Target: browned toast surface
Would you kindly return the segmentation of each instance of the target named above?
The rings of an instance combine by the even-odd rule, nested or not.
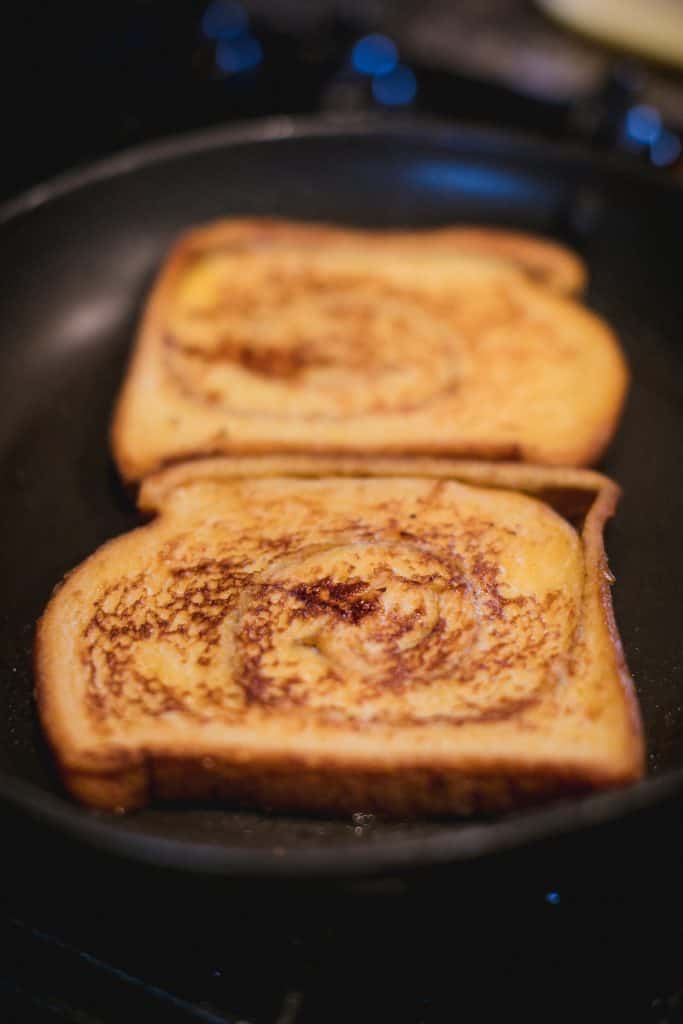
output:
[[[39,625],[36,650],[37,692],[41,717],[68,788],[81,801],[104,808],[129,808],[165,798],[207,798],[331,813],[367,809],[392,814],[471,812],[509,807],[559,794],[627,783],[642,774],[643,752],[637,707],[613,619],[601,530],[618,498],[617,486],[594,472],[428,460],[274,458],[199,461],[152,476],[141,489],[141,508],[156,515],[152,522],[103,546],[68,577],[54,595]]]
[[[149,297],[112,426],[113,453],[124,477],[136,481],[170,463],[202,455],[268,453],[442,454],[572,465],[587,464],[599,456],[615,429],[627,385],[627,369],[610,327],[568,295],[582,285],[583,265],[559,245],[517,233],[483,228],[449,228],[418,232],[373,232],[287,222],[252,220],[224,222],[189,232],[175,245]]]

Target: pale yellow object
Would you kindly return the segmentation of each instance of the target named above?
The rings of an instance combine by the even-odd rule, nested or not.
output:
[[[683,5],[680,0],[536,0],[540,7],[569,27],[592,37],[613,47],[648,57],[679,67],[683,67]]]

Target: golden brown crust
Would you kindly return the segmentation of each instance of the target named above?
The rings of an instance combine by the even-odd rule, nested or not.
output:
[[[582,280],[582,265],[555,243],[494,229],[450,228],[419,232],[371,232],[286,222],[252,220],[220,223],[186,233],[173,249],[150,297],[110,432],[115,459],[124,477],[132,482],[175,461],[211,455],[283,452],[452,455],[462,458],[513,459],[550,464],[584,465],[596,460],[612,436],[621,411],[628,375],[617,341],[605,323],[565,295]]]
[[[340,770],[338,763],[324,765],[312,772],[305,763],[278,764],[273,770],[260,764],[220,765],[207,772],[200,760],[167,758],[154,763],[152,793],[159,800],[200,800],[208,797],[246,807],[263,806],[283,811],[302,808],[309,812],[326,815],[349,815],[360,810],[392,817],[466,815],[520,809],[550,798],[586,794],[592,787],[572,776],[571,764],[564,779],[553,769],[548,774],[541,771],[521,772],[516,764],[496,771],[454,775],[441,770],[412,768],[384,771]]]
[[[520,269],[534,281],[565,295],[577,295],[583,291],[587,282],[586,266],[572,250],[548,238],[512,229],[477,225],[458,225],[441,228],[370,230],[317,222],[299,222],[276,218],[236,218],[218,221],[190,232],[186,237],[189,249],[199,254],[208,246],[262,244],[269,247],[280,245],[286,249],[294,245],[319,249],[328,245],[373,248],[383,252],[413,250],[433,253],[435,249],[493,259]]]
[[[595,472],[432,460],[339,460],[310,458],[270,459],[268,478],[254,476],[254,460],[214,460],[173,468],[146,482],[140,496],[142,508],[159,513],[151,524],[106,544],[70,576],[51,601],[38,627],[35,676],[40,714],[69,790],[83,802],[106,808],[141,806],[153,799],[205,797],[326,812],[372,809],[390,814],[461,813],[523,805],[549,796],[627,783],[643,773],[643,749],[637,707],[612,614],[602,531],[618,500],[618,487]],[[581,538],[550,509],[553,504],[584,520]]]

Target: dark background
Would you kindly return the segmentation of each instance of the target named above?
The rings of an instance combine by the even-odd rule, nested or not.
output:
[[[207,882],[96,860],[8,815],[4,817],[3,886],[0,908],[0,1021],[226,1021],[281,1024],[374,1020],[413,1024],[465,1020],[644,1021],[667,1024],[683,1020],[683,850],[680,806],[668,805],[654,830],[645,816],[602,839],[549,841],[533,850],[418,878],[379,879],[365,884],[283,884]],[[681,174],[678,139],[683,123],[682,76],[567,35],[524,0],[458,2],[256,3],[225,6],[207,18],[207,3],[140,1],[115,3],[15,3],[2,12],[3,147],[0,168],[0,198],[7,198],[63,170],[141,142],[243,118],[371,110],[388,116],[406,111],[493,125],[622,152],[627,159],[659,168],[662,175]],[[378,32],[395,42],[396,58],[380,43],[359,58],[358,41]]]
[[[551,22],[526,0],[345,0],[248,0],[245,4],[180,0],[121,0],[117,3],[33,2],[6,4],[2,16],[3,155],[0,170],[0,196],[7,196],[71,166],[147,140],[236,119],[347,110],[415,111],[516,128],[555,137],[580,138],[596,146],[626,149],[637,160],[680,169],[678,131],[683,128],[683,75],[580,39]],[[354,66],[353,48],[359,39],[379,32],[396,43],[399,63],[415,76],[415,97],[402,79],[364,73]],[[383,69],[381,54],[370,55],[370,67]]]

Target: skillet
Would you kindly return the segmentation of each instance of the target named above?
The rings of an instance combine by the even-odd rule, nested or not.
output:
[[[147,864],[227,876],[358,876],[448,864],[623,820],[683,793],[683,646],[681,638],[683,467],[683,291],[678,272],[683,234],[683,188],[666,178],[615,159],[517,136],[422,120],[349,119],[278,120],[215,130],[133,150],[40,186],[1,208],[0,433],[0,805],[85,845]],[[65,797],[42,741],[33,708],[31,662],[33,626],[57,580],[108,538],[131,528],[138,520],[132,500],[120,484],[106,448],[108,420],[145,293],[169,243],[186,226],[220,216],[270,214],[380,226],[430,226],[462,220],[506,224],[552,235],[575,246],[590,266],[588,304],[616,325],[631,365],[634,381],[621,428],[601,468],[621,482],[626,495],[606,538],[615,577],[615,610],[644,715],[648,749],[648,778],[635,787],[484,821],[383,822],[308,819],[203,807],[156,808],[121,818],[83,810]]]

